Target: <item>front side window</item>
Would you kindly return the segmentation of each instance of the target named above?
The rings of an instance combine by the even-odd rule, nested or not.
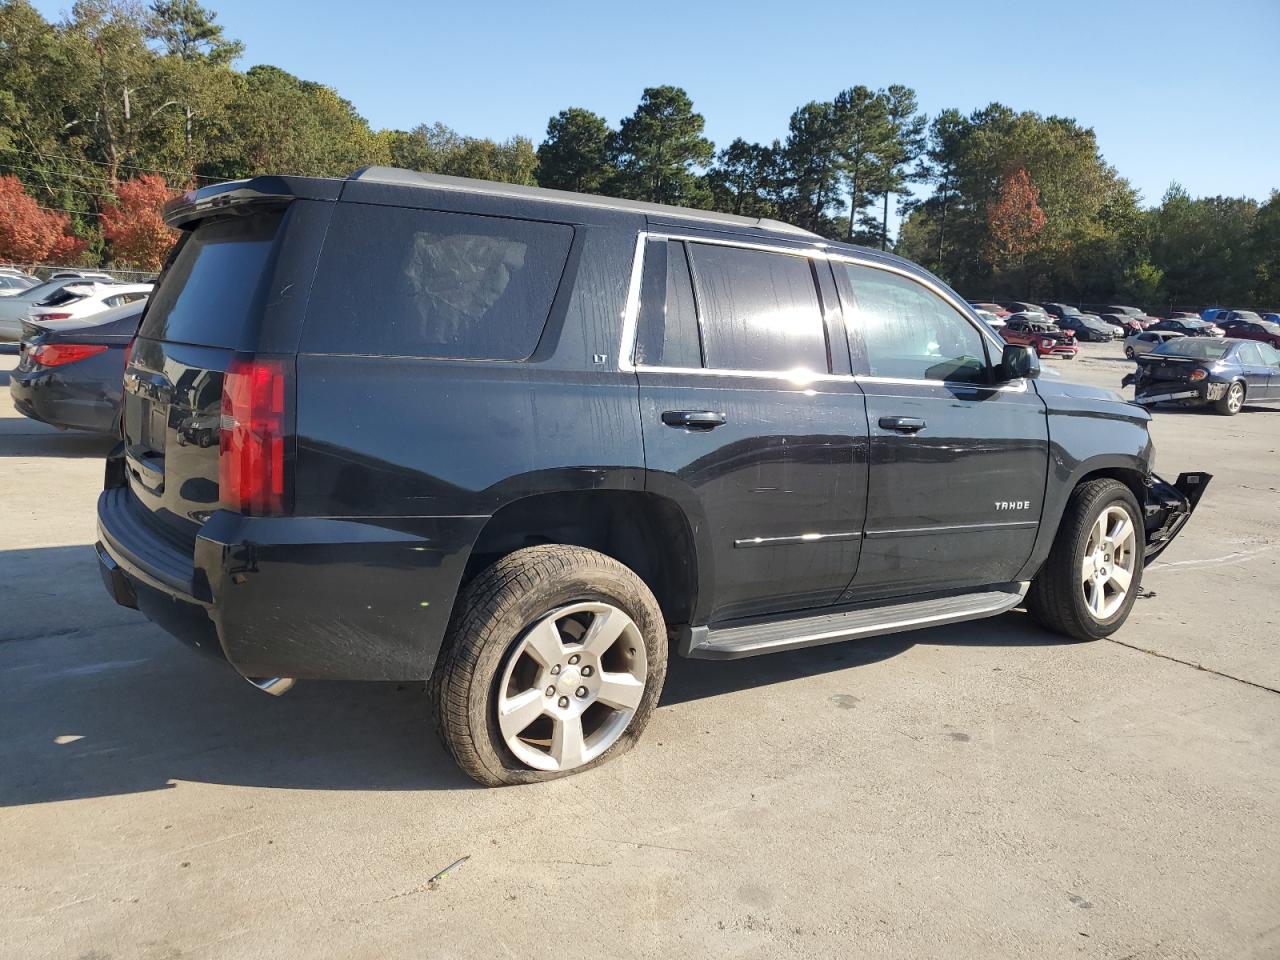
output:
[[[987,383],[987,359],[982,335],[959,311],[922,285],[904,276],[876,268],[851,264],[837,264],[837,268],[845,271],[855,300],[854,315],[864,343],[870,375],[883,377],[977,383]]]
[[[706,367],[729,370],[830,372],[824,321],[810,262],[807,257],[697,242],[688,244],[696,286]]]
[[[574,229],[562,224],[339,202],[332,218],[309,303],[303,342],[305,352],[460,359],[525,360],[534,352],[544,328],[568,257]]]

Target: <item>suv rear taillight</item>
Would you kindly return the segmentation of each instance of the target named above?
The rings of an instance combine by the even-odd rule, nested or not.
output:
[[[249,515],[281,515],[287,509],[286,458],[288,372],[284,360],[269,358],[237,358],[232,360],[224,376],[220,421],[219,470],[220,502],[227,509]]]
[[[104,352],[109,348],[105,345],[76,344],[68,343],[56,343],[33,347],[28,354],[29,359],[35,364],[47,367],[54,367],[73,363]]]

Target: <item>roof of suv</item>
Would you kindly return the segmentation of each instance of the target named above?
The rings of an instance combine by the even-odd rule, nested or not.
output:
[[[929,276],[921,266],[890,252],[827,239],[811,231],[774,219],[749,217],[712,211],[515,184],[418,172],[390,167],[372,166],[358,169],[345,179],[267,175],[210,185],[187,192],[165,204],[165,219],[171,226],[180,227],[227,206],[242,203],[276,202],[296,198],[335,200],[345,196],[348,187],[400,190],[446,191],[499,200],[505,199],[535,203],[559,203],[590,209],[646,216],[659,223],[679,223],[711,230],[772,235],[780,240],[815,243],[830,249],[855,253],[862,258],[892,264],[918,275]]]
[[[566,203],[662,216],[701,220],[711,223],[740,227],[761,228],[808,238],[822,239],[818,234],[780,221],[767,218],[755,218],[704,210],[500,182],[425,173],[389,167],[371,166],[357,170],[348,177],[348,181],[369,182],[400,186],[413,186],[441,190],[454,190],[469,193]]]

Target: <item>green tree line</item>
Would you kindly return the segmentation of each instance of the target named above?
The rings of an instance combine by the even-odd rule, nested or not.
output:
[[[765,144],[737,139],[717,150],[687,92],[671,85],[645,89],[634,112],[613,124],[587,109],[572,106],[551,117],[540,145],[520,136],[498,139],[465,136],[438,122],[406,130],[375,130],[334,89],[265,64],[237,70],[242,48],[197,0],[78,0],[60,22],[48,22],[25,0],[0,0],[0,175],[14,175],[42,208],[68,213],[89,262],[118,260],[99,222],[122,181],[159,173],[175,188],[265,173],[341,176],[372,163],[783,219],[828,237],[894,250],[929,267],[970,296],[1133,302],[1150,308],[1220,304],[1280,305],[1280,192],[1261,203],[1249,198],[1191,197],[1175,183],[1155,207],[1144,207],[1135,189],[1102,157],[1093,131],[1073,119],[1015,111],[997,102],[968,113],[951,108],[929,118],[920,110],[915,92],[903,84],[874,89],[858,85],[800,106],[790,115],[784,137]]]

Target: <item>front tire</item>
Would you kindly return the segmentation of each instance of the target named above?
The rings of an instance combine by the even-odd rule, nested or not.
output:
[[[1244,405],[1245,397],[1245,387],[1238,381],[1232,383],[1223,397],[1214,402],[1216,412],[1225,416],[1233,416],[1239,413]]]
[[[1134,349],[1130,346],[1125,346],[1124,351],[1125,355],[1128,359],[1133,360],[1135,359],[1135,353]]]
[[[1034,579],[1027,596],[1027,610],[1044,628],[1081,640],[1097,640],[1116,632],[1127,619],[1140,589],[1145,541],[1140,508],[1131,490],[1119,481],[1103,478],[1081,484],[1071,495],[1047,562]]]
[[[624,565],[600,553],[576,546],[546,545],[514,551],[479,574],[463,592],[432,679],[433,703],[443,744],[465,773],[480,783],[491,786],[547,781],[590,769],[631,748],[653,713],[665,679],[667,656],[666,627],[656,599],[642,580]]]

